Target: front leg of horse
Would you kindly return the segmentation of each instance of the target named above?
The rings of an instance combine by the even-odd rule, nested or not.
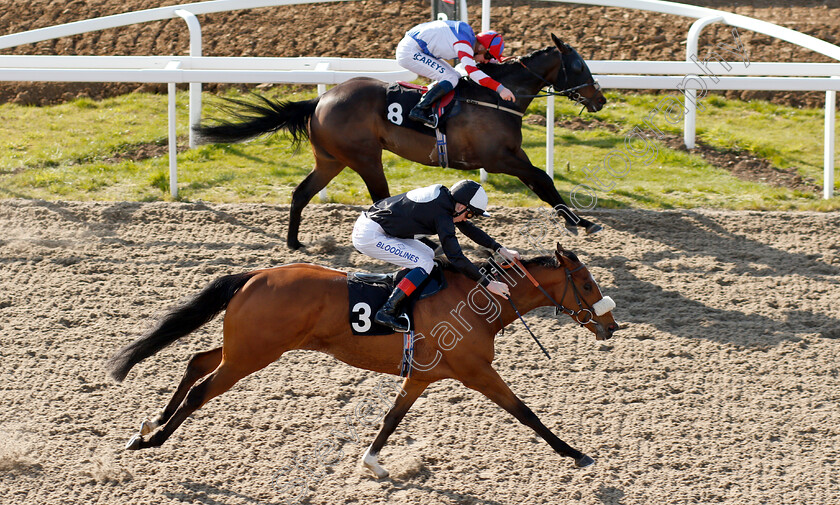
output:
[[[573,448],[553,434],[525,404],[515,395],[492,367],[488,364],[478,373],[472,373],[468,381],[461,381],[467,386],[480,392],[511,414],[523,424],[531,428],[542,438],[559,454],[573,459],[576,467],[583,468],[594,464],[594,459]]]
[[[393,406],[383,420],[383,425],[374,441],[365,452],[362,459],[362,465],[370,470],[378,478],[386,478],[390,473],[378,463],[378,455],[388,438],[394,431],[412,405],[427,387],[429,383],[417,381],[412,379],[406,379],[398,392]]]
[[[569,233],[577,236],[577,228],[580,226],[584,228],[586,235],[591,235],[602,230],[601,226],[577,215],[566,203],[557,190],[551,177],[544,171],[531,164],[524,151],[520,150],[516,155],[511,155],[501,158],[498,166],[494,169],[488,168],[488,171],[506,173],[516,176],[542,200],[549,204],[565,221],[565,226]]]

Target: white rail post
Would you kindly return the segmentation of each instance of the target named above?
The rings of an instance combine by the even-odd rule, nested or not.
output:
[[[329,70],[330,62],[320,62],[316,64],[315,69],[317,71],[325,71]],[[321,202],[326,202],[328,197],[326,187],[323,187],[319,193],[319,197]],[[317,84],[317,91],[319,96],[323,95],[327,90],[327,84]]]
[[[681,90],[685,95],[685,107],[684,144],[687,149],[692,149],[695,147],[696,129],[696,90],[685,89]],[[723,16],[709,16],[697,20],[690,27],[687,38],[686,58],[686,62],[691,62],[693,57],[697,58],[698,45],[699,36],[702,29],[708,25],[723,20]]]
[[[201,95],[202,91],[202,83],[191,83],[189,85],[189,148],[195,148],[195,142],[193,128],[199,125],[201,119],[202,99]],[[198,57],[202,56],[202,37],[200,24],[197,18],[193,13],[183,9],[179,9],[174,12],[186,21],[190,36],[190,57]]]
[[[467,0],[460,0],[460,8],[461,18],[460,20],[466,23],[470,23],[469,22],[467,7]]]
[[[173,199],[178,198],[177,165],[177,145],[176,122],[176,87],[175,83],[168,83],[168,112],[169,130],[168,135],[169,139],[168,143],[169,165],[169,177],[170,193]]]
[[[482,0],[481,23],[481,32],[490,30],[490,10],[491,0]],[[487,172],[482,167],[480,170],[480,181],[483,183],[487,181]]]
[[[835,136],[836,114],[836,90],[828,90],[826,93],[825,118],[825,140],[824,163],[824,198],[828,199],[833,196],[834,182],[834,172]]]
[[[490,12],[491,0],[482,0],[481,23],[481,32],[490,30]]]
[[[546,172],[553,180],[554,174],[554,169],[553,167],[554,161],[554,95],[550,94],[547,98],[546,125]],[[554,90],[553,86],[548,88],[549,93]]]
[[[170,193],[173,199],[176,199],[178,195],[177,176],[177,143],[176,120],[176,84],[172,82],[168,83],[168,144],[169,166],[169,179]],[[176,69],[180,66],[180,62],[174,61],[165,66],[168,69]]]

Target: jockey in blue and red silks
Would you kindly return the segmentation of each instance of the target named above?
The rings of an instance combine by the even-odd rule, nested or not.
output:
[[[396,50],[396,59],[401,66],[419,75],[429,78],[434,82],[409,114],[409,118],[435,127],[436,120],[430,112],[434,102],[453,89],[461,76],[446,60],[457,59],[463,63],[468,76],[477,83],[495,91],[505,100],[512,101],[516,98],[511,91],[479,69],[476,63],[486,63],[494,59],[501,60],[504,44],[501,34],[491,31],[483,32],[476,35],[473,30],[467,23],[460,21],[433,21],[420,24],[410,29],[399,43]]]

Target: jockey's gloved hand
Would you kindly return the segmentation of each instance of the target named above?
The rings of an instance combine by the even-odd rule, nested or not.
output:
[[[501,85],[500,85],[497,91],[503,100],[508,101],[515,101],[515,95],[507,88]]]
[[[511,262],[515,259],[520,259],[521,257],[518,251],[512,250],[507,249],[507,248],[503,246],[498,249],[498,253],[509,262]]]
[[[495,281],[490,281],[488,285],[486,286],[487,290],[496,295],[504,298],[508,298],[510,293],[509,286],[505,283],[493,280]]]

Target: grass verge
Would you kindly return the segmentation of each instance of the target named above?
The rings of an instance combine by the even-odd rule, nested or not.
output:
[[[166,96],[137,93],[96,102],[85,98],[51,107],[26,107],[8,104],[0,105],[0,197],[55,199],[140,201],[169,200],[168,160],[166,154]],[[840,210],[840,197],[824,201],[820,194],[787,189],[739,179],[726,170],[711,165],[701,157],[657,144],[655,160],[633,160],[623,177],[609,177],[595,193],[598,207],[682,208],[703,207],[734,209],[813,210]],[[179,200],[189,201],[289,203],[293,189],[309,171],[314,161],[307,144],[296,152],[284,136],[279,135],[242,144],[204,146],[178,152]],[[717,149],[745,151],[770,161],[775,165],[822,183],[823,111],[798,109],[761,102],[741,102],[710,95],[698,119],[698,139]],[[555,130],[555,183],[565,198],[577,184],[592,184],[583,169],[602,164],[612,150],[623,148],[626,134],[636,126],[644,126],[644,119],[663,97],[659,95],[628,95],[608,92],[608,106],[592,117],[619,126],[619,131],[597,128],[578,132],[561,127]],[[392,194],[433,183],[450,184],[465,177],[477,178],[479,174],[417,165],[386,152],[383,159]],[[490,175],[487,186],[493,205],[534,206],[542,203],[516,179],[506,175]],[[358,174],[346,169],[328,187],[328,202],[367,204],[370,198]],[[545,127],[527,124],[523,125],[524,147],[535,166],[545,166]],[[183,91],[177,95],[179,136],[184,144],[188,135],[187,96]],[[278,86],[265,94],[298,101],[315,96],[314,91],[297,91]],[[555,109],[557,119],[577,116],[578,107],[564,99],[557,99]],[[681,134],[681,125],[659,120],[655,125],[666,133]],[[546,100],[536,100],[529,113],[545,114]],[[205,116],[214,114],[211,96],[205,95]]]

